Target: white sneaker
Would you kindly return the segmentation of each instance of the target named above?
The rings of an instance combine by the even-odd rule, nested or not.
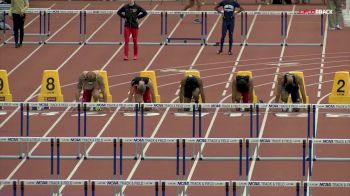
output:
[[[335,29],[340,30],[344,29],[339,25],[336,25]]]

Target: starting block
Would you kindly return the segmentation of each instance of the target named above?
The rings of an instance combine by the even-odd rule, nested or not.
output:
[[[94,72],[99,74],[103,79],[103,81],[105,89],[106,96],[106,100],[103,101],[106,102],[111,103],[112,101],[112,95],[110,94],[110,90],[108,80],[108,76],[107,71],[103,70],[95,70]],[[100,97],[103,97],[102,93],[100,93]]]
[[[249,76],[250,80],[251,79],[253,78],[252,73],[251,71],[238,71],[236,75],[239,76]],[[256,104],[258,100],[255,92],[255,90],[253,87],[253,103]]]
[[[190,70],[188,70],[184,72],[184,76],[186,77],[192,75],[192,76],[196,76],[196,77],[200,78],[200,72],[198,70],[192,69]],[[199,103],[202,103],[202,99],[200,94],[199,97]]]
[[[44,70],[42,79],[41,88],[40,92],[38,96],[38,102],[51,102],[49,101],[58,102],[63,102],[64,100],[62,93],[61,88],[59,77],[59,74],[57,70]]]
[[[332,88],[331,95],[329,96],[328,103],[331,104],[350,104],[350,79],[349,72],[344,71],[340,71],[335,73]]]
[[[6,70],[0,70],[0,101],[8,102],[12,102],[12,93],[11,95],[10,90],[8,80],[8,75]]]
[[[304,91],[306,96],[306,100],[305,103],[309,103],[309,97],[306,92],[306,88],[305,83],[304,76],[303,72],[299,71],[291,71],[293,72],[288,72],[290,73],[298,76],[302,78],[302,84],[304,87],[305,91]],[[302,95],[299,87],[299,96],[301,101],[304,102],[304,100],[302,100]],[[289,95],[288,99],[288,103],[292,103],[291,95]]]
[[[157,99],[152,101],[155,103],[160,103],[160,96],[158,91],[158,87],[156,77],[155,71],[141,71],[140,73],[140,77],[149,77],[147,78],[151,79],[154,92],[156,98]]]

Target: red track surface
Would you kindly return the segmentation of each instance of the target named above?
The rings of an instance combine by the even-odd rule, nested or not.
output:
[[[208,102],[230,102],[230,90],[225,87],[231,72],[236,71],[249,70],[253,72],[256,93],[259,98],[267,102],[273,98],[270,94],[275,73],[296,70],[304,71],[307,92],[311,103],[326,103],[326,95],[330,92],[334,71],[350,70],[350,46],[349,27],[341,31],[328,31],[326,45],[321,94],[317,97],[322,53],[322,47],[314,46],[289,46],[284,48],[277,46],[260,46],[234,47],[233,56],[223,55],[216,55],[217,47],[207,46],[140,46],[140,60],[122,61],[123,54],[121,46],[69,45],[25,45],[19,50],[8,44],[0,47],[1,69],[5,69],[10,73],[9,79],[14,101],[35,101],[43,70],[52,69],[59,69],[61,83],[65,101],[73,101],[78,75],[84,70],[94,70],[103,68],[108,72],[113,102],[122,102],[126,99],[129,81],[143,69],[157,70],[157,78],[162,102],[178,102],[176,92],[183,73],[160,72],[160,69],[175,67],[186,69],[192,67],[200,70],[204,82]],[[238,161],[205,161],[199,162],[187,161],[187,176],[182,179],[203,180],[239,180]],[[94,160],[62,160],[60,179],[113,179],[112,161]],[[124,117],[120,112],[108,112],[106,117],[88,117],[88,136],[115,137],[134,136],[134,118]],[[248,137],[249,123],[247,117],[230,118],[222,113],[215,114],[213,112],[203,118],[203,135],[210,137]],[[146,118],[145,137],[191,137],[191,118],[176,118],[173,114],[162,111],[160,116]],[[30,130],[31,136],[76,136],[76,118],[69,112],[53,116],[41,117],[35,116],[31,117]],[[175,170],[175,161],[131,161],[124,161],[123,179],[176,179]],[[251,180],[303,180],[300,161],[261,161],[254,164]],[[10,160],[0,159],[0,179],[7,179],[12,171],[17,168],[11,179],[50,179],[49,160]],[[270,113],[264,121],[264,111],[260,118],[262,137],[306,137],[306,118],[279,118]],[[249,18],[249,42],[280,42],[280,18],[272,16],[258,16],[253,24],[253,17]],[[288,40],[295,42],[319,42],[319,18],[314,16],[297,16],[288,19],[291,24],[288,34]],[[75,41],[79,39],[79,16],[69,15],[53,15],[52,20],[52,32],[51,41]],[[313,180],[350,181],[350,162],[315,162]],[[321,138],[350,138],[349,123],[346,118],[326,118],[322,112],[318,116],[317,135]],[[34,2],[31,7],[51,7],[55,9],[116,9],[122,4],[118,2]],[[193,16],[188,16],[182,21],[176,16],[168,16],[168,31],[174,37],[187,37],[199,35],[199,25],[192,24]],[[287,144],[279,145],[265,144],[260,147],[260,155],[271,156],[301,156],[300,146]],[[160,16],[152,15],[144,19],[140,32],[140,41],[160,41],[159,30]],[[91,37],[91,41],[119,41],[119,20],[115,16]],[[18,112],[12,117],[8,115],[0,116],[0,136],[18,136],[19,124],[19,116]],[[250,195],[294,195],[294,189],[284,188],[251,188]],[[318,153],[323,155],[349,157],[350,147],[319,146]],[[208,42],[218,42],[221,31],[221,20],[211,14],[208,18],[208,32],[213,31]],[[92,17],[88,16],[88,39],[110,16],[95,15]],[[182,8],[178,3],[139,3],[148,10],[178,10]],[[147,151],[153,154],[175,155],[175,145],[152,144]],[[197,188],[190,187],[187,193],[191,195],[217,195],[223,193],[224,189],[215,187]],[[350,195],[350,189],[313,189],[314,195]],[[92,155],[112,155],[112,144],[95,144],[91,151]],[[218,150],[227,155],[235,146],[205,145],[204,153],[215,155]],[[292,10],[293,6],[253,6],[245,6],[245,10]],[[26,187],[27,195],[48,195],[49,187]],[[153,188],[126,188],[126,195],[140,195],[140,190],[144,191],[141,195],[152,195]],[[17,152],[17,146],[0,143],[0,154],[8,154]],[[75,195],[82,192],[82,187],[65,187],[63,191],[64,195]],[[32,154],[49,154],[49,144],[40,144]],[[75,154],[75,144],[62,144],[62,154]],[[280,57],[285,61],[295,61],[300,64],[293,66],[281,65],[277,71],[277,65],[267,65],[273,63],[277,64]],[[26,28],[26,32],[38,32],[38,18]],[[97,195],[111,194],[113,189],[105,187],[97,187]],[[236,18],[235,40],[239,39],[240,21]],[[12,187],[5,187],[0,190],[0,195],[9,195]],[[131,154],[133,149],[130,145],[125,148],[126,154]],[[307,6],[296,6],[295,10],[311,8]],[[175,188],[169,188],[170,195],[174,195]],[[26,36],[24,40],[37,40]],[[29,15],[28,21],[36,17]],[[63,25],[67,26],[55,34]],[[212,10],[210,5],[203,9]],[[190,169],[194,174],[189,178]],[[234,66],[234,60],[240,61]]]

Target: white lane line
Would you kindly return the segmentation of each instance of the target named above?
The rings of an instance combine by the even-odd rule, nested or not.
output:
[[[100,131],[98,135],[95,137],[101,137],[101,136],[105,131],[117,114],[120,109],[120,107],[118,107],[113,113],[111,116]],[[68,176],[66,180],[70,180],[79,168],[85,159],[85,155],[83,155],[73,169]],[[89,153],[95,144],[97,142],[93,142],[89,147],[86,152],[88,155]],[[59,190],[59,193],[61,193],[65,187],[67,185],[62,185]],[[124,99],[122,102],[124,103],[127,99]]]
[[[167,108],[158,124],[157,125],[152,134],[151,137],[152,138],[155,136],[163,122],[170,108]],[[141,158],[139,158],[132,169],[127,178],[127,180],[130,180],[133,176],[137,169],[141,161]],[[205,46],[206,45],[202,45],[193,61],[190,66],[189,69],[191,69],[198,59],[198,58],[202,52]],[[220,17],[219,15],[207,37],[210,38],[213,32],[219,21]],[[143,152],[146,153],[150,144],[151,143],[147,143],[145,147]],[[122,189],[122,193],[124,193],[124,192],[127,187],[123,185]],[[172,103],[174,103],[178,98],[179,97],[175,97],[171,102]],[[178,21],[181,22],[182,20]]]
[[[285,45],[283,45],[280,55],[278,65],[277,63],[277,67],[275,73],[278,74],[280,71],[280,67],[282,63],[285,50]],[[285,39],[287,39],[289,35],[290,28],[292,23],[293,17],[293,15],[290,16],[292,17],[290,17],[288,26],[287,30],[287,34]],[[271,90],[270,92],[270,96],[271,98],[274,94],[275,86],[277,85],[273,85]],[[276,76],[274,79],[274,83],[278,82],[277,81],[277,75]],[[296,7],[294,4],[292,12],[293,11],[294,11]]]
[[[324,65],[324,61],[326,57],[326,49],[328,26],[328,17],[326,17],[325,33],[323,42],[322,57],[320,71],[320,75],[318,89],[317,98],[321,97],[321,93],[322,83],[323,82],[322,77]],[[317,133],[319,110],[320,109],[316,108],[315,121],[315,139],[317,134]],[[323,99],[324,99],[331,94],[329,93],[324,96],[317,101],[317,104],[320,104]],[[307,175],[307,182],[309,182],[310,178],[309,172],[308,170]],[[310,189],[311,188],[307,187],[307,195],[310,195]],[[313,150],[311,153],[311,157],[313,157]],[[311,171],[313,167],[313,163],[311,166],[311,167]],[[310,168],[308,169],[309,171],[310,170]],[[314,145],[313,143],[312,145]]]
[[[15,68],[10,71],[8,75],[9,75],[14,71],[28,59],[37,51],[44,45],[41,45],[30,54],[24,59],[26,60],[21,61]],[[53,34],[51,38],[48,39],[48,40],[52,38],[54,36],[70,23],[73,20],[79,15],[77,14],[76,14],[69,20],[58,30]],[[19,107],[13,111],[0,125],[0,128],[2,128],[15,114],[19,109]],[[32,98],[40,89],[40,86],[24,101],[25,102],[26,102]],[[90,4],[87,4],[83,9],[83,10],[87,8]]]
[[[25,29],[30,25],[37,19],[40,17],[38,16],[35,17],[24,26],[24,30]],[[9,40],[13,39],[13,35],[5,41],[6,42],[11,41]],[[48,9],[50,9],[56,5],[56,3],[55,3],[51,5]],[[4,46],[4,43],[2,43],[1,45],[0,43],[0,47]],[[13,29],[9,30],[12,31],[12,30]]]
[[[146,67],[145,70],[148,70],[155,60],[157,56],[158,56],[165,46],[164,43],[158,50],[151,60]],[[173,29],[169,35],[170,38],[181,23],[182,21],[182,20],[179,20],[178,22]]]
[[[350,58],[349,60],[346,60],[328,61],[324,63],[341,63],[341,65],[335,66],[330,66],[323,68],[326,69],[347,66],[349,66],[344,64],[344,62],[350,62]],[[207,71],[220,70],[232,68],[232,66],[220,66],[222,67],[218,67],[203,69],[201,69],[201,72]],[[127,73],[112,75],[108,76],[108,78],[112,78],[137,74],[140,72],[129,72]],[[101,69],[105,69],[106,66],[110,64],[112,60],[113,60],[121,48],[119,49],[118,47],[118,49],[113,55],[105,64]],[[163,75],[157,77],[159,78],[174,75],[180,74],[186,70],[183,69],[178,69],[177,68],[178,72],[167,75]],[[161,71],[165,69],[174,69],[177,67],[180,68],[184,68],[184,66],[175,66],[175,67],[165,68],[153,69],[156,71]],[[253,71],[261,71],[265,70],[274,69],[274,67],[270,67],[266,68],[250,69]],[[240,65],[240,67],[244,67],[257,65],[261,65],[261,63],[254,63],[252,64]],[[78,83],[76,82],[72,82],[74,83],[65,84],[60,87],[63,87],[61,88],[70,86],[75,85]],[[317,64],[319,63],[303,63],[302,66],[304,67],[307,65],[312,65]],[[311,68],[309,69],[298,69],[302,71],[318,69],[320,68]],[[283,66],[286,67],[294,67],[293,65],[289,65],[287,66]],[[332,57],[328,57],[329,60]],[[319,61],[322,58],[318,58]],[[197,63],[196,65],[192,65],[194,66],[198,65]],[[243,61],[245,60],[241,60],[241,62]],[[141,21],[140,26],[142,23]]]
[[[65,111],[60,117],[46,132],[43,137],[46,137],[53,129],[63,117],[67,112],[70,108],[69,106]],[[79,47],[65,60],[57,69],[58,70],[61,68],[75,55],[84,45],[82,45]],[[111,15],[108,19],[103,22],[90,36],[87,40],[87,41],[91,39],[111,18],[112,20],[113,15]],[[15,168],[16,169],[12,171],[10,175],[12,175],[16,173],[20,167],[24,162],[27,159],[24,159],[23,163],[21,161],[20,165]],[[29,154],[30,154],[39,146],[40,142],[38,142],[32,149]],[[35,90],[32,95],[29,97],[27,98],[30,99],[36,92]],[[40,89],[40,85],[37,89],[37,90]],[[10,176],[6,179],[10,179],[12,176],[10,178]],[[0,191],[2,187],[1,185],[0,189]],[[85,9],[89,4],[84,8]]]
[[[30,58],[41,48],[46,44],[41,44],[24,59],[11,70],[8,73],[8,75],[10,75],[23,64]],[[76,14],[69,20],[59,29],[51,36],[47,39],[47,41],[51,40],[56,35],[68,25],[69,25],[69,23],[73,21],[75,18],[79,16],[79,14]],[[82,10],[85,10],[90,4],[90,3],[86,5]]]
[[[120,109],[119,106],[116,111],[114,111],[112,115],[106,123],[103,128],[102,128],[97,136],[97,137],[101,137],[101,135],[105,132],[106,128],[110,125],[111,121],[113,120]],[[85,159],[84,160],[84,155],[75,166],[68,176],[66,180],[70,180],[74,175],[77,171]],[[87,153],[89,153],[95,144],[95,142],[93,142],[89,147],[87,151]],[[65,187],[67,185],[62,185],[59,190],[59,193],[61,193]],[[106,64],[103,67],[103,69],[108,66],[111,61],[109,59]],[[121,47],[111,56],[114,56],[119,52]],[[140,23],[140,27],[144,22],[148,17],[147,17]],[[158,6],[158,3],[156,6],[151,10],[155,10]],[[128,99],[124,99],[122,102],[124,103]],[[122,6],[121,4],[120,8]]]
[[[226,88],[222,93],[222,96],[225,96],[227,92]],[[226,82],[226,84],[227,84],[227,83]]]
[[[317,108],[316,107],[315,116],[315,135],[316,133],[315,137],[316,139],[317,131],[319,129],[317,129],[319,113],[319,109]],[[325,95],[317,101],[317,104],[320,104],[322,100],[329,96],[332,93],[329,93]],[[310,178],[309,171],[310,167],[307,172],[307,182],[311,181],[310,180]],[[311,188],[307,187],[307,196],[311,195],[310,194],[310,189]],[[311,157],[315,156],[314,155],[313,150],[311,153]],[[311,171],[313,167],[313,163],[311,166]],[[314,146],[314,144],[312,144],[312,149]]]
[[[240,62],[240,59],[246,46],[245,43],[241,48],[239,53],[234,64],[230,73],[231,73],[226,85],[225,88],[226,89],[228,88],[232,80],[233,74],[235,71],[237,67]],[[254,15],[254,17],[252,21],[249,29],[247,35],[247,40],[250,36],[251,32],[253,28],[252,28],[255,23],[257,16],[258,15]],[[258,12],[261,8],[261,5],[259,5],[257,9]],[[225,96],[226,94],[227,93],[223,93],[222,96]]]
[[[324,30],[325,32],[323,41],[322,56],[320,70],[319,83],[320,81],[318,88],[317,98],[319,98],[321,95],[322,82],[323,78],[322,78],[325,61],[326,55],[325,51],[326,53],[326,46],[328,31],[328,17],[326,17],[325,25]]]
[[[239,62],[245,48],[245,44],[244,46],[240,48],[240,51],[237,57],[234,65],[231,72],[229,73],[234,73],[236,69],[239,64]],[[210,123],[206,133],[205,138],[209,138],[208,137],[211,131],[213,125],[216,119],[217,113],[218,115],[219,108],[217,108]],[[199,160],[199,157],[197,153],[197,155],[194,163],[192,166],[187,179],[188,181],[191,180]],[[252,22],[251,22],[247,36],[248,39],[255,23],[257,16],[258,15],[255,15]],[[227,84],[232,80],[233,74],[230,74],[228,81],[226,84],[224,91],[228,88]],[[221,103],[229,97],[232,95],[229,95],[221,99],[220,103]],[[203,150],[205,146],[205,144],[204,142],[201,146],[202,151]],[[261,5],[259,5],[257,9],[258,12],[261,8]],[[185,186],[185,193],[188,187],[189,186]],[[221,95],[225,96],[226,93],[222,92],[224,93]]]
[[[262,138],[264,132],[268,114],[269,108],[267,108],[265,112],[260,131],[258,138]],[[250,166],[249,171],[247,178],[247,182],[251,180],[255,165],[256,161],[256,159],[253,159]],[[280,55],[278,68],[280,67],[280,63],[282,62],[284,54],[285,49],[285,45],[283,45]],[[291,16],[289,22],[289,26],[288,24],[286,39],[288,38],[289,33],[292,22],[293,16]],[[260,144],[259,142],[258,144],[255,148],[253,157],[256,157]],[[248,187],[246,186],[245,185],[243,195],[246,195],[248,191]],[[268,103],[271,103],[272,100],[274,100],[274,97],[270,99]],[[294,11],[296,6],[294,4],[292,12],[293,11]],[[279,73],[279,69],[276,69],[276,73],[275,74]],[[270,93],[270,96],[272,92],[273,94],[274,89],[272,89]],[[276,83],[277,79],[273,81]],[[274,75],[276,76],[278,75]],[[276,78],[278,77],[274,77]]]
[[[44,135],[43,137],[46,137],[58,123],[68,111],[71,108],[69,107],[68,107],[55,122],[48,130]],[[20,168],[25,162],[28,159],[26,158],[24,159],[22,159],[20,163],[16,166],[6,179],[9,180],[14,176],[14,175]],[[38,147],[41,142],[39,142],[29,151],[28,155],[32,154],[34,150]],[[0,190],[5,186],[3,185],[1,185],[0,188]]]

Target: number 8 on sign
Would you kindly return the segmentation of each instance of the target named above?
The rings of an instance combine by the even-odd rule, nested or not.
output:
[[[54,78],[50,77],[49,78],[48,77],[46,81],[47,81],[46,89],[50,91],[53,91],[55,88],[54,82],[55,82]]]
[[[41,84],[41,88],[40,92],[38,96],[38,101],[40,102],[55,101],[59,102],[63,102],[63,96],[61,90],[60,82],[59,78],[59,74],[57,70],[45,70],[43,73],[42,83]]]

